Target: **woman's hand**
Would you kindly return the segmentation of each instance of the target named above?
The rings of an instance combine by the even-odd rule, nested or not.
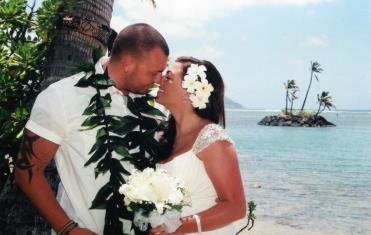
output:
[[[88,229],[84,228],[79,228],[77,227],[73,229],[67,234],[72,235],[97,235],[97,234],[93,232]]]

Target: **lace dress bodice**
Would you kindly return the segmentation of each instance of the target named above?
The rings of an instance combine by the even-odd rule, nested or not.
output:
[[[197,154],[207,147],[213,143],[217,141],[221,141],[223,140],[229,142],[233,144],[233,142],[224,129],[220,126],[216,124],[208,124],[202,128],[192,148],[192,151],[196,154]]]
[[[197,156],[198,153],[217,141],[226,141],[233,144],[233,141],[228,136],[225,130],[220,126],[216,124],[208,124],[201,130],[191,150],[177,156],[170,161],[163,164],[158,164],[157,168],[166,169],[169,174],[182,179],[185,183],[190,195],[192,204],[190,207],[183,207],[182,216],[188,216],[205,210],[215,205],[216,204],[217,194],[212,183],[206,171],[203,163]],[[232,224],[230,224],[222,228],[207,232],[202,232],[202,234],[227,235],[235,234],[235,230]]]

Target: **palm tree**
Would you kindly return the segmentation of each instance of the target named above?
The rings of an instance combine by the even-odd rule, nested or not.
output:
[[[61,20],[57,26],[57,31],[48,51],[46,69],[46,78],[43,83],[44,88],[49,84],[58,80],[71,74],[71,69],[76,65],[84,63],[91,60],[91,55],[94,48],[99,47],[106,51],[109,39],[112,31],[109,26],[111,19],[113,0],[100,0],[102,1],[88,0],[83,1],[77,0],[72,1],[64,0],[60,0],[64,2],[63,6],[58,11],[58,15],[62,16]],[[38,214],[24,194],[12,181],[8,179],[0,195],[0,225],[2,234],[30,234],[45,235],[50,234],[51,228]],[[46,168],[46,175],[55,193],[59,182],[59,177],[55,168],[54,161]]]
[[[290,97],[289,92],[293,90],[291,89],[296,89],[298,88],[296,84],[295,80],[287,80],[287,83],[284,83],[284,85],[286,92],[286,101],[285,110],[285,114],[288,114],[288,101],[290,101],[291,103],[291,101]],[[292,112],[292,108],[291,106],[291,110]]]
[[[322,72],[323,70],[320,66],[320,64],[319,63],[315,61],[316,62],[311,62],[311,73],[310,80],[305,97],[301,108],[301,111],[305,110],[304,109],[308,94],[311,87],[312,81],[314,76],[318,82],[319,80],[317,74]]]
[[[320,94],[322,95],[317,94],[317,98],[319,103],[319,105],[316,115],[315,113],[315,117],[316,117],[327,108],[329,110],[336,107],[332,104],[332,96],[329,95],[329,92],[324,91]]]
[[[299,98],[296,94],[299,90],[299,87],[295,86],[297,87],[295,87],[292,89],[291,90],[290,94],[289,99],[291,103],[290,108],[290,112],[292,116],[293,113],[292,108],[293,110],[293,104],[295,100]]]

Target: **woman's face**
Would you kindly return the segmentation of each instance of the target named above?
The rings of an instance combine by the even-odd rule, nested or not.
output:
[[[166,108],[170,109],[175,106],[182,106],[186,104],[186,103],[190,104],[189,96],[186,90],[182,88],[183,74],[183,68],[182,63],[176,62],[170,69],[167,75],[168,79],[162,78],[160,85],[160,89],[157,95],[156,101],[161,104],[165,106]]]

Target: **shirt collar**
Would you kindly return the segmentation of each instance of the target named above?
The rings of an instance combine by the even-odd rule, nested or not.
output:
[[[105,68],[104,69],[102,64],[108,60],[109,60],[109,57],[105,56],[104,56],[102,57],[101,57],[95,65],[95,70],[96,74],[104,74]]]

